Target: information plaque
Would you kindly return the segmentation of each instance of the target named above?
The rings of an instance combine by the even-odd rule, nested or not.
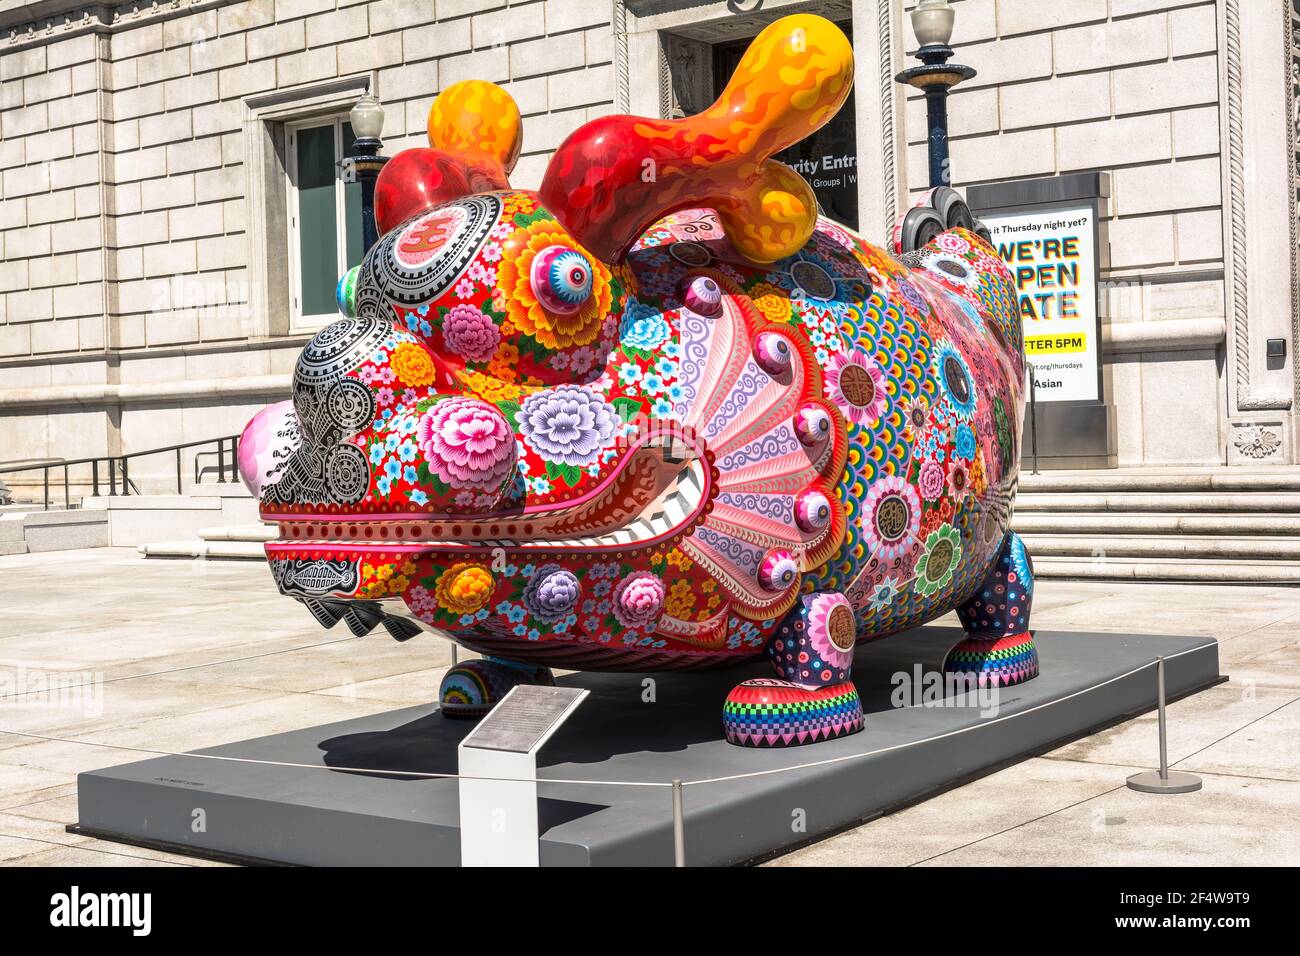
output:
[[[461,746],[521,753],[526,753],[537,749],[570,711],[588,692],[577,688],[530,685],[519,685],[512,689],[464,740]]]
[[[461,858],[464,866],[539,866],[537,787],[537,753],[590,692],[579,688],[516,685],[458,746]]]

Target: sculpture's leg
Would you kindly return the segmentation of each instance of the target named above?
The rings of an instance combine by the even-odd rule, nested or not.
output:
[[[732,689],[724,705],[724,728],[728,742],[754,747],[798,745],[855,733],[863,728],[863,713],[858,693],[850,677],[857,625],[849,601],[840,593],[821,592],[803,596],[781,623],[767,644],[767,652],[781,679],[751,679]]]
[[[1011,686],[1031,679],[1039,673],[1038,657],[1029,623],[1034,584],[1032,561],[1022,540],[1013,532],[1008,531],[996,560],[979,589],[957,612],[968,636],[949,651],[944,662],[944,672],[968,675],[980,686]]]
[[[495,658],[484,658],[462,662],[450,668],[442,680],[439,691],[441,711],[445,717],[476,719],[484,716],[517,684],[555,685],[550,668],[507,661]]]

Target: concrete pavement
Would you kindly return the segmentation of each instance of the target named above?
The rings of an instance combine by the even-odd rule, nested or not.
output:
[[[1155,716],[1139,718],[773,861],[773,865],[1052,863],[1120,864],[1299,863],[1300,803],[1300,588],[1043,581],[1035,598],[1034,625],[1039,628],[1211,635],[1222,641],[1223,669],[1233,680],[1170,706],[1170,760],[1206,779],[1200,794],[1160,798],[1125,790],[1124,777],[1153,763],[1156,750]],[[263,565],[253,563],[143,560],[133,549],[102,549],[1,557],[0,698],[56,674],[88,686],[68,691],[56,707],[39,695],[0,700],[0,729],[141,748],[187,750],[429,701],[450,661],[450,645],[427,636],[399,645],[380,632],[357,640],[341,628],[324,632],[300,605],[278,596]],[[72,836],[62,828],[76,819],[75,773],[134,759],[122,751],[0,734],[0,863],[12,865],[203,865],[199,860]]]

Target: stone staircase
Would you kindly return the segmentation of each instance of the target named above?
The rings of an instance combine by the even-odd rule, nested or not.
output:
[[[149,558],[221,559],[250,559],[265,560],[264,542],[275,538],[277,531],[274,526],[258,523],[198,529],[196,539],[179,540],[140,545],[138,551]]]
[[[275,538],[276,529],[259,521],[257,517],[257,503],[242,484],[231,483],[220,485],[206,483],[193,486],[181,500],[176,515],[183,515],[186,520],[174,523],[171,538],[153,541],[145,537],[137,549],[144,556],[158,558],[255,559],[266,560],[262,542]],[[186,499],[198,505],[185,506]],[[175,536],[177,530],[186,537]]]
[[[1241,468],[1133,469],[1022,474],[1013,523],[1033,555],[1037,576],[1048,578],[1225,583],[1300,584],[1300,468],[1253,470]]]
[[[1023,536],[1033,556],[1037,574],[1042,578],[1272,584],[1300,584],[1300,467],[1259,470],[1224,467],[1186,470],[1150,469],[1023,473],[1012,526]],[[236,523],[200,528],[194,538],[141,545],[140,552],[149,557],[264,560],[263,543],[275,537],[274,527],[245,520]]]

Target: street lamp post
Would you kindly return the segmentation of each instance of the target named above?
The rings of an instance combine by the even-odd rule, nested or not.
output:
[[[895,77],[896,81],[921,89],[925,94],[927,105],[929,176],[931,187],[950,185],[947,104],[949,90],[960,82],[974,77],[977,73],[973,68],[947,62],[955,53],[949,45],[956,13],[947,0],[921,0],[910,15],[919,47],[915,55],[923,65],[906,69]]]
[[[339,166],[345,183],[359,182],[361,186],[363,255],[377,242],[378,234],[374,210],[375,181],[388,158],[378,154],[383,145],[380,137],[383,129],[384,111],[378,99],[367,91],[350,111],[349,119],[356,138],[352,146],[354,154],[341,159]]]

